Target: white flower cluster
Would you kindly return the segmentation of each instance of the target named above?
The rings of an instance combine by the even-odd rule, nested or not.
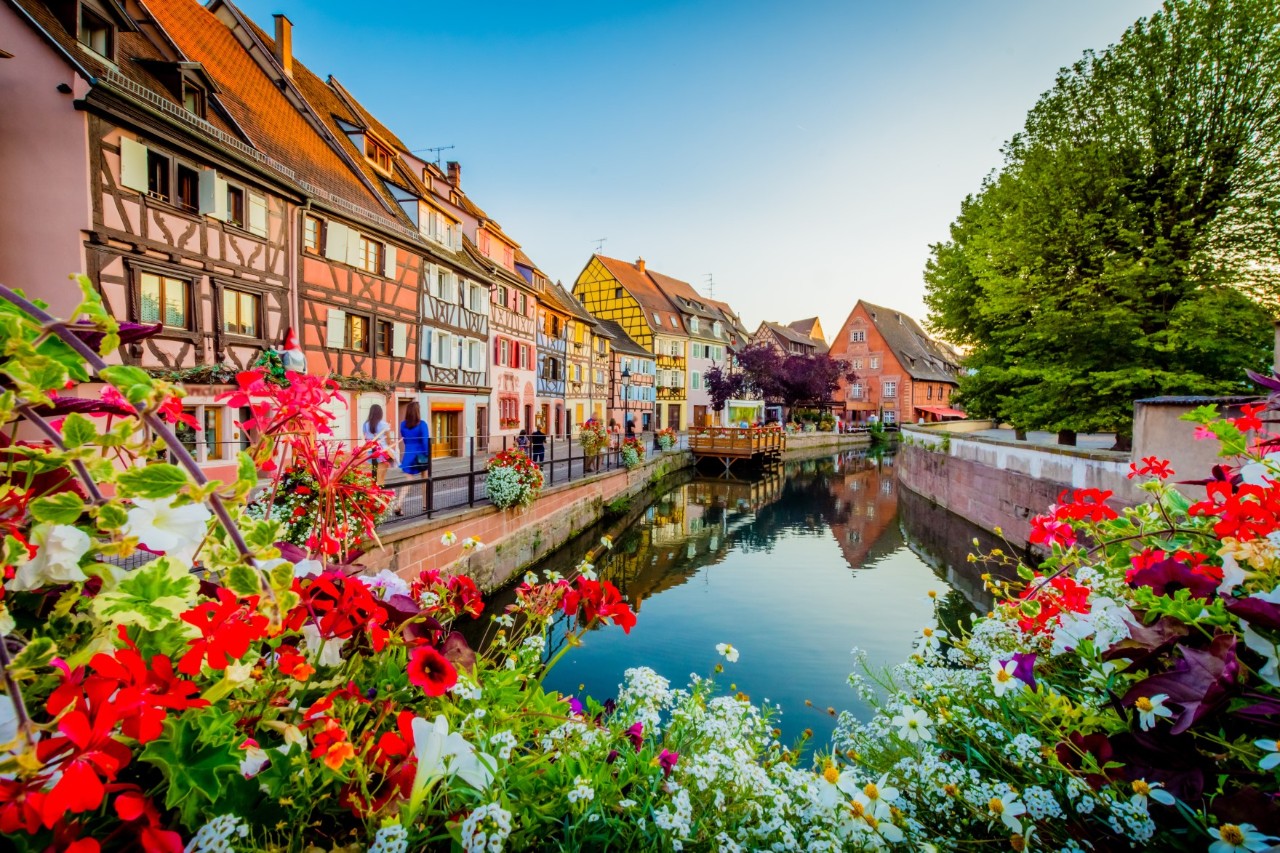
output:
[[[461,834],[463,850],[467,853],[501,853],[505,841],[511,833],[513,827],[512,814],[504,809],[497,802],[481,806],[473,811],[461,824]]]
[[[587,802],[594,800],[595,792],[590,783],[590,780],[581,776],[576,776],[574,783],[574,788],[570,790],[567,796],[570,803]]]
[[[504,761],[509,761],[511,757],[512,753],[518,742],[514,734],[510,731],[502,731],[490,736],[488,741],[489,747],[496,750],[498,757]]]
[[[219,816],[200,827],[185,848],[185,853],[236,853],[232,838],[244,839],[248,836],[249,828],[238,816],[229,814]]]
[[[373,842],[368,849],[368,853],[407,853],[409,845],[408,831],[398,822],[381,827],[375,835]]]
[[[666,804],[654,811],[654,823],[659,828],[669,833],[672,837],[668,839],[672,849],[678,851],[683,849],[683,841],[688,838],[692,830],[692,804],[687,790],[680,788],[675,791],[668,808]]]
[[[628,668],[624,673],[625,682],[618,687],[617,712],[620,719],[643,723],[646,734],[657,734],[660,730],[662,713],[672,701],[673,697],[669,681],[648,667]]]
[[[534,496],[533,490],[525,483],[521,475],[515,468],[507,466],[497,466],[488,471],[485,478],[486,495],[495,506],[502,509],[531,502]]]

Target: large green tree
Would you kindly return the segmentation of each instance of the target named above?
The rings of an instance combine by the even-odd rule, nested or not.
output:
[[[931,327],[969,351],[960,397],[974,415],[996,417],[1026,429],[1130,431],[1133,399],[1159,394],[1213,394],[1241,390],[1245,368],[1262,369],[1271,359],[1272,315],[1280,301],[1280,0],[1168,0],[1159,12],[1130,26],[1118,43],[1065,69],[1028,115],[1025,128],[1003,148],[1004,165],[964,202],[948,241],[935,245],[925,274]]]

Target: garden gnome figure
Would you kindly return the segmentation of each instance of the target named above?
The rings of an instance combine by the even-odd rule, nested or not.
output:
[[[305,355],[299,345],[294,329],[290,327],[287,331],[281,353],[283,367],[288,371],[303,374],[307,373],[307,364]]]

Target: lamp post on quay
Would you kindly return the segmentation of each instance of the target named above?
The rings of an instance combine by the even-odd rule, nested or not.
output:
[[[631,377],[631,373],[628,367],[624,365],[621,375],[624,407],[624,418],[623,431],[625,437],[629,423],[629,386]]]

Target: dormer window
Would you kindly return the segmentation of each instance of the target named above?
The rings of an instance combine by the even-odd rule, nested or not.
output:
[[[82,4],[79,10],[79,21],[77,33],[77,40],[88,49],[109,60],[114,60],[115,34],[115,29],[106,18]]]
[[[384,172],[388,173],[392,172],[392,157],[390,149],[383,145],[372,137],[365,134],[365,156],[375,167]]]
[[[695,334],[699,333],[699,319],[696,317],[690,317],[688,321],[689,332]]]
[[[182,89],[182,100],[184,108],[189,112],[200,118],[206,118],[206,96],[203,88],[183,80]]]

